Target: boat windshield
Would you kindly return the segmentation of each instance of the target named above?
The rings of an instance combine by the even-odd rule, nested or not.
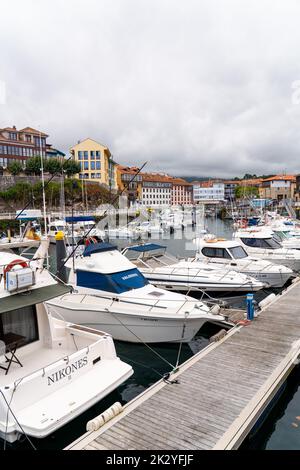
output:
[[[278,242],[273,238],[264,238],[266,239],[260,238],[241,238],[242,242],[247,246],[257,248],[272,249],[276,249],[281,248],[281,246],[279,242]]]
[[[242,246],[235,246],[237,247],[229,248],[229,251],[234,259],[242,259],[248,257],[248,255]]]
[[[83,287],[116,293],[121,293],[129,291],[133,289],[137,289],[143,287],[149,283],[147,279],[143,275],[137,268],[110,274],[107,274],[92,272],[77,270],[77,285]]]

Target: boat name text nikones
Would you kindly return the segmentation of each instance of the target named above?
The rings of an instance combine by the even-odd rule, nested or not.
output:
[[[75,371],[87,365],[88,361],[88,360],[87,356],[84,357],[78,360],[73,363],[69,364],[65,367],[57,371],[51,375],[47,377],[48,381],[48,385],[50,385],[66,377],[71,378],[71,374]]]

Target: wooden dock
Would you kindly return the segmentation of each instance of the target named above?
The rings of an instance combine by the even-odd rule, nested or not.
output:
[[[248,326],[236,326],[217,342],[213,342],[182,365],[179,371],[171,375],[170,380],[178,380],[178,383],[167,383],[162,379],[123,407],[122,412],[95,431],[88,432],[67,447],[68,450],[131,450],[135,449],[166,450],[237,449],[254,425],[299,360],[300,354],[300,280],[297,281],[265,308],[261,312]]]

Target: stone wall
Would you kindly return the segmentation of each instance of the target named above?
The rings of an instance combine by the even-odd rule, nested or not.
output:
[[[0,190],[5,190],[15,185],[16,183],[21,182],[26,182],[32,184],[32,185],[40,181],[41,181],[41,176],[14,176],[11,175],[7,176],[0,176]],[[51,181],[55,181],[59,182],[60,181],[60,177],[59,176],[55,176]],[[52,175],[45,174],[45,183],[51,176]]]

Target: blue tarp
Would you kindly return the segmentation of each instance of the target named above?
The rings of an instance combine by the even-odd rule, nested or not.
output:
[[[132,289],[137,289],[143,287],[148,284],[148,281],[137,268],[132,269],[120,272],[109,274],[98,273],[78,270],[77,273],[77,285],[83,287],[116,293],[122,293]]]
[[[131,246],[127,249],[134,251],[143,252],[166,248],[166,246],[150,243],[148,244],[139,245],[133,246]]]
[[[109,244],[111,243],[106,243],[102,242],[104,243],[94,243],[87,246],[86,247],[83,253],[83,255],[84,257],[89,256],[92,254],[97,253],[114,250],[117,250],[117,246],[113,245]]]
[[[90,216],[74,216],[72,217],[65,217],[66,222],[69,223],[75,222],[88,221],[95,221],[94,217]]]

